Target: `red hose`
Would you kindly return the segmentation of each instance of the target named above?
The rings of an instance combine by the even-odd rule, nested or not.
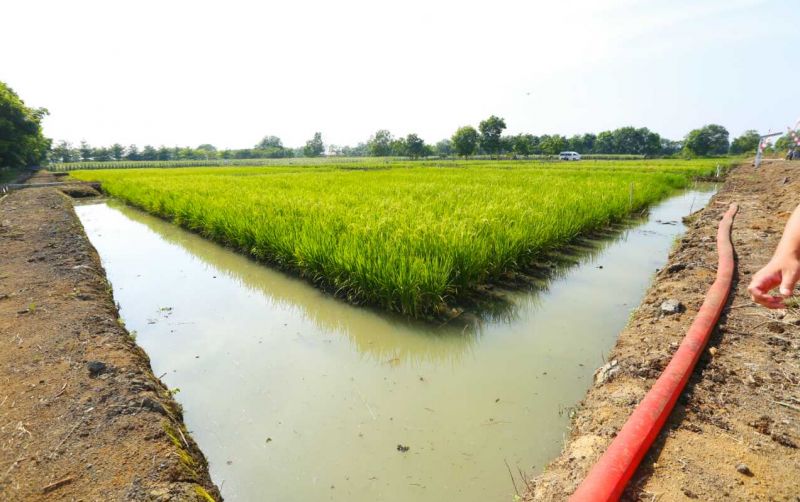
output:
[[[627,483],[633,475],[642,459],[657,436],[686,384],[715,326],[726,303],[731,287],[735,264],[730,236],[733,219],[739,206],[733,203],[720,221],[717,236],[717,244],[719,260],[716,278],[705,298],[704,302],[677,351],[659,378],[634,411],[607,449],[569,500],[573,502],[591,501],[596,502],[615,501],[619,499]]]

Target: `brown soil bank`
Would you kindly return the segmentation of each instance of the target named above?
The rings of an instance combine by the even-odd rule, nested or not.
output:
[[[769,162],[757,170],[748,165],[736,168],[707,208],[690,218],[688,231],[672,253],[668,266],[661,271],[609,356],[610,365],[596,375],[596,381],[574,416],[571,436],[560,457],[531,482],[525,500],[567,500],[666,365],[699,308],[716,272],[715,234],[718,221],[730,202],[739,202],[740,209],[733,226],[733,240],[737,256],[737,277],[727,309],[676,408],[625,492],[623,500],[800,500],[800,318],[797,311],[770,311],[752,303],[745,289],[752,275],[770,259],[789,214],[800,201],[800,163]],[[673,299],[682,302],[683,312],[668,315],[662,308],[662,302]]]
[[[0,200],[0,500],[159,500],[220,500],[219,492],[209,478],[206,461],[182,423],[181,410],[162,383],[152,374],[148,358],[118,320],[118,313],[97,254],[86,237],[68,196],[54,188],[36,188],[16,191]],[[31,181],[49,181],[45,175]]]

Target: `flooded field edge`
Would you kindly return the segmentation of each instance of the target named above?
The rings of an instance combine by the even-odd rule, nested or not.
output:
[[[385,309],[367,302],[356,300],[329,284],[324,277],[311,277],[297,269],[266,258],[257,258],[246,249],[242,249],[230,243],[208,237],[203,231],[192,228],[170,216],[149,212],[127,200],[111,196],[106,199],[120,203],[179,227],[235,252],[255,262],[300,280],[332,296],[357,307],[367,309],[379,315],[392,317],[407,323],[427,323],[433,326],[450,325],[459,329],[474,328],[487,319],[507,316],[514,305],[507,301],[510,294],[546,287],[547,283],[566,269],[578,263],[575,257],[601,249],[608,242],[617,238],[627,230],[647,220],[650,209],[678,195],[696,188],[715,186],[721,178],[709,177],[698,177],[685,188],[676,190],[662,199],[632,214],[610,220],[606,225],[587,230],[566,241],[554,243],[542,249],[537,256],[525,263],[521,263],[482,283],[477,284],[453,296],[445,298],[435,313],[414,317]],[[102,185],[95,182],[95,187],[102,192]]]
[[[229,500],[245,500],[262,491],[255,479],[273,477],[275,496],[320,497],[316,480],[322,467],[295,456],[304,450],[324,459],[329,454],[295,436],[298,446],[288,451],[275,430],[290,420],[299,431],[307,420],[272,407],[254,409],[252,400],[265,393],[296,409],[298,400],[307,415],[328,414],[333,425],[305,424],[324,434],[341,434],[337,421],[350,430],[395,439],[395,445],[410,445],[411,453],[385,457],[386,468],[354,485],[358,469],[340,472],[337,496],[361,499],[399,500],[412,496],[419,500],[434,500],[449,493],[470,501],[470,491],[480,500],[513,493],[503,459],[529,473],[532,458],[539,469],[561,449],[561,433],[573,407],[587,391],[593,369],[617,335],[631,305],[640,300],[653,272],[652,263],[663,266],[663,259],[649,257],[636,268],[642,271],[616,303],[588,307],[586,323],[567,330],[591,334],[603,309],[614,305],[614,322],[603,321],[603,335],[584,347],[581,341],[567,354],[556,347],[563,320],[570,317],[567,297],[586,294],[581,283],[601,280],[605,268],[594,261],[602,257],[607,273],[626,276],[627,263],[616,263],[603,254],[607,248],[623,249],[650,235],[666,250],[673,239],[655,235],[666,229],[674,236],[681,225],[673,208],[670,221],[632,224],[602,240],[583,240],[564,252],[533,289],[515,282],[503,299],[516,306],[511,313],[487,317],[476,330],[414,322],[346,304],[308,285],[136,209],[110,200],[116,211],[144,227],[125,238],[144,246],[141,258],[113,232],[120,231],[82,214],[87,231],[97,239],[105,262],[125,319],[153,359],[153,366],[171,388],[182,389],[178,397],[186,409],[188,423],[211,460],[212,474]],[[461,431],[456,438],[478,434],[486,446],[468,448],[470,467],[480,457],[492,458],[491,469],[479,462],[465,472],[491,471],[492,479],[452,486],[460,466],[437,482],[421,473],[443,468],[438,460],[461,454],[458,448],[444,457],[436,453],[443,445],[419,432],[432,427],[433,413],[451,417],[435,429]],[[215,366],[235,367],[257,386],[226,404],[207,373],[224,374],[208,365],[211,360]],[[473,423],[455,424],[476,411],[441,408],[446,397],[466,385],[482,404]],[[421,464],[408,473],[427,495],[398,490],[395,482],[385,485],[385,471],[403,472],[402,458],[411,455]],[[269,449],[256,451],[225,431],[239,427],[253,436],[268,435]],[[307,367],[293,382],[270,368],[278,356]],[[383,458],[384,447],[341,445],[338,454],[362,459],[367,453]],[[544,436],[525,438],[530,432],[523,419],[535,409],[541,427],[556,432],[544,443]],[[210,398],[220,407],[242,408],[244,414],[233,422],[217,409],[210,415],[206,404]],[[319,389],[305,396],[296,393],[312,384],[347,401],[352,392],[356,408],[321,395]],[[246,366],[241,360],[254,356],[255,343],[271,344],[258,366]],[[278,489],[278,478],[306,473],[309,486],[302,488],[295,482]],[[339,378],[338,391],[328,387],[331,371],[353,376],[360,386]],[[320,365],[319,356],[332,350],[339,355],[332,366]],[[240,318],[264,319],[256,326],[228,319],[226,311]],[[207,311],[218,308],[228,324],[220,324]],[[220,336],[232,343],[234,332],[239,340],[220,352]],[[492,368],[517,368],[500,379]],[[264,327],[270,327],[268,336],[243,334]],[[275,460],[290,465],[299,462],[295,471],[272,465]],[[402,399],[385,400],[403,384]],[[266,461],[276,473],[269,476],[259,467]],[[253,459],[236,457],[235,450],[248,450]],[[493,417],[506,402],[505,418]],[[679,213],[687,213],[691,202],[685,199]],[[280,380],[290,392],[271,388]],[[135,285],[141,280],[150,281],[147,289]],[[647,244],[639,254],[656,251]],[[354,409],[365,414],[352,420]],[[197,282],[183,289],[175,284]],[[402,430],[418,430],[411,437]],[[232,284],[219,283],[225,275]],[[532,446],[539,453],[523,452]],[[176,299],[186,296],[186,306]],[[259,472],[257,478],[244,471]]]

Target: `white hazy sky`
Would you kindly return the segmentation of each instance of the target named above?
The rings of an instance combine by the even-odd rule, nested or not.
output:
[[[645,126],[674,140],[705,123],[721,123],[735,136],[748,128],[782,130],[800,117],[800,62],[796,55],[800,40],[800,3],[796,0],[552,0],[513,0],[286,1],[67,1],[7,0],[3,2],[0,35],[0,79],[12,86],[29,105],[47,107],[51,114],[45,121],[45,133],[52,138],[103,145],[115,142],[175,146],[211,143],[221,148],[250,147],[266,134],[281,136],[285,145],[298,146],[319,130],[327,144],[355,144],[382,127],[400,136],[414,131],[431,143],[448,136],[460,125],[474,124],[493,113],[505,118],[510,132],[578,134],[630,125]]]

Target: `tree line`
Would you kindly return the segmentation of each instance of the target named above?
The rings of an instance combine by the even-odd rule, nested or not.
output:
[[[50,158],[52,162],[121,161],[139,161],[211,160],[316,157],[323,155],[351,157],[403,157],[416,158],[457,156],[467,158],[477,155],[524,157],[535,155],[555,155],[563,151],[575,151],[582,154],[637,155],[646,157],[681,156],[697,157],[752,153],[758,147],[759,135],[755,130],[747,131],[731,142],[727,131],[723,126],[712,124],[691,131],[680,141],[669,140],[646,128],[624,127],[595,134],[589,133],[568,137],[556,134],[538,136],[531,134],[503,135],[507,123],[501,117],[491,116],[475,127],[465,126],[458,128],[453,135],[434,144],[427,143],[415,133],[396,137],[387,129],[378,130],[367,141],[351,146],[325,145],[318,131],[302,148],[286,148],[279,137],[272,135],[266,136],[251,148],[219,150],[209,143],[195,147],[172,147],[147,145],[140,149],[137,145],[124,146],[118,143],[105,147],[93,147],[83,141],[76,147],[65,141],[58,142],[50,149]]]
[[[589,133],[568,137],[558,134],[537,136],[532,134],[505,135],[506,123],[504,119],[493,115],[480,122],[477,128],[469,125],[458,128],[453,135],[434,144],[428,144],[415,133],[397,137],[385,129],[379,130],[366,141],[353,146],[324,145],[321,133],[317,132],[300,148],[285,147],[280,138],[273,135],[266,136],[251,148],[219,150],[210,144],[202,144],[194,148],[145,145],[141,148],[134,144],[126,146],[118,143],[108,146],[94,147],[83,141],[77,147],[64,140],[54,144],[42,134],[41,120],[49,113],[45,108],[29,108],[10,87],[0,81],[0,167],[21,167],[45,163],[49,161],[62,163],[94,161],[149,161],[249,159],[299,157],[315,157],[323,155],[388,157],[393,156],[416,158],[461,156],[466,158],[477,155],[526,157],[530,155],[555,155],[564,150],[588,154],[639,155],[648,157],[681,155],[686,156],[707,156],[752,153],[758,148],[759,134],[751,129],[730,142],[728,131],[722,126],[711,124],[692,130],[680,141],[669,140],[646,128],[624,127],[595,134]],[[776,141],[775,148],[786,149],[794,145],[788,133]]]

